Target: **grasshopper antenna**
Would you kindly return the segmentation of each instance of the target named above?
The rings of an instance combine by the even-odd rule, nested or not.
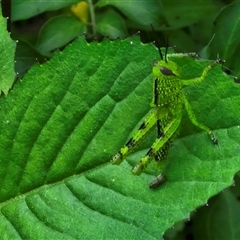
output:
[[[154,34],[154,36],[156,40],[155,42],[156,42],[155,46],[156,46],[159,52],[159,54],[162,61],[163,59],[163,55],[160,48],[160,44],[158,38],[156,36],[156,31],[154,29],[152,24],[150,24],[153,32]],[[165,57],[165,62],[166,60],[166,55]]]
[[[169,45],[169,35],[167,35],[166,42],[165,55],[165,61],[167,64],[167,53]]]

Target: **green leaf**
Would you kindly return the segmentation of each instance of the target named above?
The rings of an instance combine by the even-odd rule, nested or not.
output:
[[[150,168],[140,176],[132,176],[130,169],[147,150],[155,136],[150,136],[139,149],[119,166],[110,164],[109,160],[127,140],[133,130],[150,109],[149,103],[152,97],[152,64],[159,59],[158,51],[150,44],[141,44],[137,36],[125,40],[96,42],[89,44],[81,37],[62,52],[56,53],[51,60],[42,65],[35,65],[5,98],[0,98],[0,180],[1,184],[0,193],[1,204],[0,227],[5,238],[26,239],[108,239],[112,237],[122,239],[159,239],[166,230],[179,220],[189,217],[190,212],[207,201],[213,195],[232,184],[233,175],[239,170],[240,160],[239,156],[240,144],[239,111],[240,89],[228,75],[223,74],[220,66],[213,69],[202,84],[186,89],[186,93],[193,106],[200,121],[212,127],[219,141],[219,146],[213,146],[206,133],[197,130],[185,116],[182,126],[181,134],[172,148],[164,171],[168,180],[162,187],[153,191],[148,188],[148,184],[158,172]],[[181,59],[180,63],[185,77],[200,74],[204,66],[208,65],[210,61],[196,61],[192,59]]]
[[[219,9],[222,4],[217,2],[218,1],[206,1],[204,4],[200,1],[190,0],[185,3],[184,5],[182,1],[174,1],[162,0],[162,2],[164,9],[164,14],[167,20],[167,26],[171,28],[178,28],[188,26],[192,24],[196,23],[203,19],[203,15],[208,17],[212,15],[215,15],[217,9]]]
[[[52,11],[56,10],[69,6],[78,2],[78,0],[63,0],[65,1],[60,0],[50,1],[43,3],[43,1],[41,0],[33,0],[35,1],[29,0],[13,0],[12,3],[12,20],[14,21],[26,19],[30,18],[44,12],[48,11]]]
[[[220,11],[216,18],[214,22],[214,27],[212,32],[214,36],[211,42],[207,48],[207,56],[214,58],[218,56],[226,61],[227,66],[232,68],[231,70],[238,72],[239,68],[237,63],[239,55],[238,52],[240,45],[239,33],[240,29],[240,21],[239,17],[240,11],[240,5],[239,0],[228,5]]]
[[[70,16],[61,15],[52,18],[45,23],[41,29],[39,35],[37,42],[35,46],[38,50],[40,52],[44,55],[51,55],[51,51],[63,46],[72,40],[77,36],[78,36],[86,31],[86,25],[74,18]]]
[[[210,200],[208,207],[201,208],[197,213],[197,218],[194,218],[193,224],[194,234],[194,239],[218,240],[219,239],[239,239],[240,234],[239,223],[240,209],[240,205],[239,200],[236,199],[232,192],[228,189],[223,192],[218,196]]]
[[[3,18],[1,14],[0,15],[0,50],[1,54],[0,61],[0,70],[1,74],[0,75],[0,96],[2,91],[5,94],[7,94],[13,83],[15,78],[14,63],[14,57],[16,45],[15,41],[14,41],[10,38],[10,34],[6,31],[7,27],[6,19]],[[1,7],[0,10],[1,12]]]
[[[24,77],[23,76],[30,67],[36,63],[36,61],[43,61],[43,57],[32,45],[27,42],[23,40],[18,40],[16,48],[15,58],[16,60],[15,66],[15,70],[20,78]]]
[[[158,22],[163,19],[163,10],[162,5],[160,1],[152,0],[154,1],[145,1],[131,0],[127,1],[109,0],[101,0],[96,3],[95,7],[101,7],[112,6],[116,8],[124,14],[129,20],[137,23],[140,25],[145,26],[146,29],[149,29],[151,23],[152,24]]]
[[[100,13],[96,16],[97,20],[96,31],[100,33],[104,36],[108,36],[112,39],[119,38],[125,38],[127,35],[127,29],[125,25],[125,21],[123,19],[116,11],[111,8],[110,8],[105,11],[106,12]]]

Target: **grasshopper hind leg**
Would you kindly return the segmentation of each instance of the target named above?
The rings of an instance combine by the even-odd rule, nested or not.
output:
[[[138,129],[135,133],[129,140],[113,157],[111,161],[114,164],[120,164],[126,156],[128,156],[132,151],[151,131],[155,126],[156,124],[156,118],[154,113],[152,111],[145,119]]]
[[[170,149],[172,145],[172,141],[170,139],[169,141],[164,144],[164,145],[160,150],[155,156],[155,160],[158,166],[161,167],[162,167],[162,163],[166,160]],[[162,185],[165,181],[166,180],[166,176],[163,174],[161,173],[149,183],[149,188],[153,189],[158,187]]]
[[[154,142],[149,150],[144,157],[142,157],[140,161],[133,167],[132,172],[135,175],[140,175],[148,165],[153,159],[156,159],[156,155],[158,159],[162,158],[159,156],[165,157],[166,148],[169,148],[170,145],[168,146],[169,143],[175,135],[181,121],[181,116],[180,116],[176,118],[175,118],[168,122],[169,121],[162,121],[162,126],[161,126],[163,130],[162,135],[159,136]],[[166,146],[166,147],[163,146],[167,145]]]

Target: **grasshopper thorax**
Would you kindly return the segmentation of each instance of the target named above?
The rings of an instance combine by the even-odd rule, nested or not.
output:
[[[181,104],[182,98],[181,99],[182,93],[182,86],[180,73],[180,69],[177,64],[170,60],[166,61],[165,60],[161,60],[154,64],[153,71],[154,80],[153,85],[154,96],[152,105],[158,109],[156,113],[158,117],[159,113],[162,117],[170,114],[171,112],[171,116],[176,114],[175,108]],[[179,107],[179,111],[181,111],[181,107]]]

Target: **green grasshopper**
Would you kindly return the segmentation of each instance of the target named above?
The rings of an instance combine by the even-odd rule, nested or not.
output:
[[[202,83],[210,70],[218,64],[223,64],[223,60],[218,59],[203,69],[202,74],[195,78],[186,80],[182,78],[181,69],[175,62],[170,60],[169,58],[186,58],[184,57],[198,58],[197,54],[193,53],[175,53],[167,54],[167,47],[164,58],[159,46],[158,48],[161,60],[155,63],[152,70],[154,79],[153,84],[153,99],[151,104],[152,110],[142,123],[139,128],[126,144],[114,155],[111,161],[114,164],[120,164],[133,149],[135,148],[155,126],[157,130],[157,137],[149,150],[133,168],[132,173],[139,176],[153,159],[158,163],[162,162],[166,159],[173,140],[177,136],[177,131],[180,125],[182,118],[183,106],[185,108],[192,123],[201,129],[207,132],[213,144],[217,145],[218,141],[215,137],[212,130],[198,121],[183,91],[183,87],[196,84]],[[164,182],[165,177],[161,174],[150,183],[149,188],[155,188]]]

